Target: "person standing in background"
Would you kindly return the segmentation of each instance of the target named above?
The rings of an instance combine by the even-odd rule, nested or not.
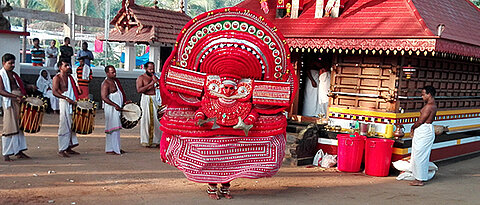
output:
[[[52,40],[50,43],[50,47],[47,47],[45,51],[46,53],[47,58],[46,59],[46,67],[55,67],[56,62],[57,64],[58,48],[55,47],[56,43],[56,40]]]
[[[305,82],[304,98],[303,102],[303,106],[302,115],[305,116],[313,117],[317,117],[320,112],[319,110],[318,93],[319,73],[319,69],[316,65],[316,63],[314,63],[314,67],[310,68],[310,69],[305,71],[307,75],[307,78]]]
[[[95,59],[94,58],[93,54],[89,49],[88,51],[88,46],[87,42],[83,42],[82,45],[82,49],[77,52],[77,58],[83,57],[86,65],[91,66],[91,61]]]
[[[43,66],[45,56],[45,52],[43,48],[40,47],[38,38],[34,38],[33,41],[33,45],[31,49],[32,61],[32,65],[35,66]]]
[[[69,37],[65,37],[64,40],[64,45],[60,46],[60,54],[59,61],[64,61],[69,62],[69,65],[72,65],[72,61],[71,57],[74,55],[74,51],[72,47],[68,44],[70,44],[70,39]]]
[[[318,94],[318,103],[319,105],[318,110],[320,115],[326,116],[328,111],[329,98],[328,95],[330,87],[331,81],[331,75],[329,71],[328,71],[326,67],[322,67],[319,72]]]
[[[76,69],[76,77],[78,84],[80,91],[81,89],[81,94],[79,95],[79,99],[88,99],[89,97],[89,84],[93,77],[91,68],[86,64],[85,63],[85,56],[83,56],[78,58],[79,65]]]

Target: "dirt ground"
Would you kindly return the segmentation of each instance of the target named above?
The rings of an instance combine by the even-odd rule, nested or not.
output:
[[[29,160],[16,160],[12,162],[0,161],[0,204],[162,204],[226,204],[272,204],[398,204],[402,203],[441,204],[480,204],[480,156],[465,160],[439,164],[439,171],[433,180],[423,187],[409,187],[406,181],[396,181],[395,176],[383,177],[374,177],[359,173],[340,173],[333,169],[325,170],[318,168],[296,167],[282,167],[277,175],[271,178],[255,179],[238,179],[232,182],[232,193],[235,198],[231,200],[223,199],[216,201],[209,199],[205,193],[206,185],[189,181],[175,168],[161,162],[158,149],[144,148],[139,145],[139,127],[129,130],[121,130],[122,148],[129,153],[119,156],[105,155],[104,150],[105,143],[104,134],[104,117],[100,110],[96,117],[96,126],[93,134],[79,137],[80,146],[76,148],[82,154],[68,158],[62,158],[56,155],[57,143],[58,115],[46,114],[40,134],[26,134],[29,150],[25,152],[33,158]]]

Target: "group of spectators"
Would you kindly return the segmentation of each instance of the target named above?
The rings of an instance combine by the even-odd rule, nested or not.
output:
[[[40,46],[38,37],[33,39],[33,45],[31,50],[32,60],[32,66],[53,67],[57,70],[56,65],[58,61],[72,62],[72,56],[74,56],[74,50],[70,45],[70,38],[65,36],[64,44],[57,48],[56,45],[56,40],[52,40],[49,47],[45,48],[45,49]],[[73,75],[79,87],[83,91],[80,97],[81,99],[88,98],[89,92],[88,85],[92,78],[93,78],[91,68],[91,62],[94,58],[93,53],[88,48],[88,44],[84,41],[82,44],[82,49],[77,52],[76,57],[78,64],[74,70],[76,75]],[[50,74],[47,69],[41,69],[36,84],[38,91],[42,93],[43,97],[49,99],[50,109],[57,113],[59,109],[58,102],[59,104],[58,98],[53,95],[52,90],[52,79]]]
[[[52,40],[50,43],[50,46],[44,49],[39,44],[40,42],[38,38],[33,38],[33,45],[31,49],[32,61],[32,66],[36,66],[55,67],[56,62],[64,60],[71,63],[71,59],[74,54],[74,49],[70,45],[70,37],[65,37],[63,45],[58,48],[56,46],[56,40]],[[92,51],[88,50],[88,45],[85,41],[82,44],[82,49],[78,51],[76,56],[77,60],[83,58],[86,64],[89,66],[91,65],[91,61],[95,59]]]

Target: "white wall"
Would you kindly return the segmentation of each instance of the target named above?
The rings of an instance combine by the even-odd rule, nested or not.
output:
[[[10,34],[0,33],[0,57],[7,53],[10,53],[16,56],[16,65],[14,71],[18,74],[20,74],[21,70],[20,69],[20,52],[21,46],[20,39],[20,35],[14,34]]]

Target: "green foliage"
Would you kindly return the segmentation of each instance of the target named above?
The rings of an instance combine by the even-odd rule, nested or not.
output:
[[[471,0],[473,3],[474,4],[478,7],[480,8],[480,0]]]

